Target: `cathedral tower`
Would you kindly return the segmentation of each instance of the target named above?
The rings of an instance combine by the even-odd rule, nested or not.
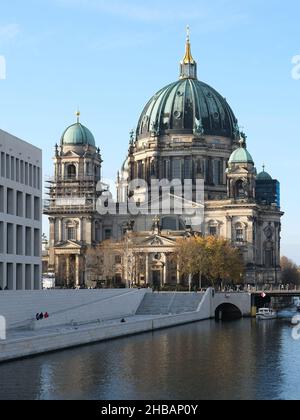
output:
[[[100,151],[96,146],[94,136],[85,126],[80,123],[80,113],[77,112],[77,122],[66,129],[61,138],[60,145],[55,145],[54,168],[54,177],[49,182],[49,200],[44,212],[49,216],[50,227],[49,250],[49,270],[54,272],[56,276],[56,284],[63,286],[79,286],[85,284],[87,276],[86,250],[101,239],[101,221],[96,210],[96,201],[99,194],[97,186],[101,179],[101,169],[102,161]]]

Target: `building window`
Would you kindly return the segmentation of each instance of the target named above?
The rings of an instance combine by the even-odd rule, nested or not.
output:
[[[210,226],[209,229],[209,235],[212,236],[217,236],[217,227],[215,226]]]
[[[31,219],[32,217],[32,196],[30,194],[26,194],[25,199],[25,212],[26,218]]]
[[[1,184],[0,186],[0,212],[3,213],[4,211],[4,188]]]
[[[112,236],[112,232],[111,229],[105,229],[104,234],[104,239],[106,240],[110,240]]]
[[[191,159],[186,159],[184,163],[184,179],[186,180],[190,180],[192,177],[192,163]]]
[[[181,160],[177,159],[174,159],[172,162],[172,179],[180,179],[181,181]]]
[[[68,179],[72,179],[76,178],[76,166],[74,165],[69,165],[67,168],[67,177]]]
[[[116,255],[118,256],[115,256],[115,264],[121,264],[122,263],[122,259],[120,255]]]
[[[244,233],[243,229],[239,227],[239,228],[236,229],[236,241],[239,242],[244,242]]]
[[[143,177],[143,163],[144,162],[140,161],[138,163],[138,178],[142,179]]]
[[[67,227],[67,239],[71,241],[75,241],[76,239],[76,228],[72,226],[71,227]]]
[[[242,180],[239,180],[236,184],[236,198],[241,199],[245,198],[246,196],[245,190],[244,188],[244,184]]]
[[[14,190],[7,188],[7,214],[14,215]]]
[[[34,197],[34,219],[37,221],[39,221],[41,217],[40,210],[40,198],[38,197]]]

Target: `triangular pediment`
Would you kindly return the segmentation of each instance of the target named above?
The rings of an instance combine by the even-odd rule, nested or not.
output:
[[[176,241],[166,237],[159,235],[152,235],[142,240],[140,243],[141,246],[174,246],[176,242]]]
[[[61,243],[56,245],[55,248],[58,249],[66,249],[64,250],[73,249],[81,249],[82,247],[78,242],[68,241]]]
[[[71,150],[67,152],[64,154],[64,157],[74,157],[78,158],[81,156],[75,152]]]
[[[191,209],[200,209],[204,208],[204,203],[197,203],[191,200],[188,200],[181,196],[179,196],[168,193],[163,196],[164,197],[152,199],[151,202],[143,203],[140,206],[141,211],[146,210],[150,207],[154,213],[156,209],[158,214],[160,213],[160,209],[168,208],[169,204],[172,208],[179,209],[181,208],[186,210]]]

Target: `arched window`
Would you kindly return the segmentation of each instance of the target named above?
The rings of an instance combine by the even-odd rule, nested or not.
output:
[[[208,228],[208,235],[211,236],[218,236],[219,234],[219,225],[218,221],[211,221],[210,223],[209,221]]]
[[[235,189],[235,194],[236,198],[245,198],[245,196],[246,196],[244,187],[243,182],[244,181],[240,180],[238,181],[237,181]]]
[[[237,223],[235,227],[235,238],[236,242],[240,242],[241,243],[245,241],[244,230],[243,225],[241,223]]]
[[[76,166],[72,164],[70,165],[68,165],[67,170],[67,175],[68,179],[72,179],[76,178]]]

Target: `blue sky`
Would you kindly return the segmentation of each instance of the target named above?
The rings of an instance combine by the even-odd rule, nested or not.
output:
[[[144,105],[157,90],[178,78],[178,62],[183,57],[186,25],[190,24],[193,53],[198,62],[198,74],[200,79],[210,84],[226,97],[248,136],[248,146],[259,170],[264,161],[270,174],[281,181],[283,210],[287,213],[283,220],[283,253],[293,258],[300,264],[300,232],[299,219],[300,203],[298,175],[300,150],[299,141],[300,81],[292,78],[292,58],[300,53],[300,1],[218,0],[213,1],[201,0],[171,0],[144,2],[133,0],[2,0],[0,8],[0,55],[5,56],[7,64],[7,80],[0,80],[0,127],[44,149],[44,175],[51,175],[53,148],[65,128],[75,121],[74,113],[79,105],[82,115],[82,121],[93,132],[102,151],[104,160],[103,173],[105,178],[114,179],[128,149],[129,132],[136,124]]]

